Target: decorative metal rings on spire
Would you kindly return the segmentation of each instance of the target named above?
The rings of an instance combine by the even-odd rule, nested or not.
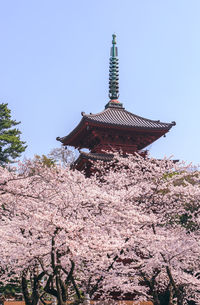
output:
[[[112,100],[117,100],[119,96],[119,76],[118,57],[118,50],[116,46],[116,35],[114,34],[111,36],[113,37],[112,42],[111,52],[110,56],[109,71],[109,98]]]

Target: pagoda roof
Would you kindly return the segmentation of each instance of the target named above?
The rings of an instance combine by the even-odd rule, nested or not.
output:
[[[115,154],[101,153],[93,153],[89,152],[89,153],[81,151],[78,159],[80,158],[84,158],[88,160],[95,161],[111,161],[113,159],[114,155]]]
[[[175,125],[175,122],[169,123],[164,123],[159,121],[147,119],[140,116],[134,114],[128,111],[123,108],[113,107],[108,107],[108,108],[101,112],[96,114],[84,114],[83,112],[83,120],[93,123],[97,123],[103,125],[118,126],[132,128],[143,129],[141,130],[148,129],[165,129],[169,130],[171,127]]]
[[[80,122],[74,129],[73,131],[66,136],[61,138],[59,137],[56,139],[61,142],[65,145],[73,145],[73,140],[72,139],[84,129],[88,126],[97,126],[101,128],[105,128],[120,129],[126,130],[126,129],[134,131],[139,130],[149,132],[160,132],[164,134],[170,130],[172,126],[176,124],[175,122],[167,123],[161,122],[158,120],[150,120],[134,114],[126,110],[121,105],[116,102],[109,103],[115,106],[108,105],[105,110],[99,113],[95,114],[86,114],[82,111],[82,118]]]

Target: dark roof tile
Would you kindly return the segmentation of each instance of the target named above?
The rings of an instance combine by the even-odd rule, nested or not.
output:
[[[110,107],[99,113],[95,114],[84,114],[83,117],[86,121],[91,122],[98,123],[104,125],[111,125],[128,127],[153,129],[169,129],[175,124],[174,122],[170,123],[165,123],[148,119],[141,117],[129,112],[122,108],[114,108]]]

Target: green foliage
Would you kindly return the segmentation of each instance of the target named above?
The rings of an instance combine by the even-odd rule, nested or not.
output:
[[[181,215],[177,216],[179,217],[178,222],[184,227],[185,227],[188,232],[199,231],[200,228],[198,223],[194,220],[194,216],[198,215],[199,211],[199,203],[198,203],[196,208],[193,207],[191,202],[191,204],[187,207],[186,208],[186,212]]]
[[[14,162],[14,160],[18,157],[20,157],[21,153],[25,151],[26,147],[24,142],[20,140],[20,136],[21,132],[16,128],[12,128],[15,126],[21,123],[11,119],[11,110],[7,108],[8,104],[3,103],[1,104],[0,105],[0,164],[1,166],[5,166],[7,164]]]
[[[54,166],[56,162],[51,158],[50,158],[45,155],[39,156],[40,155],[35,155],[34,157],[35,161],[39,162],[44,166],[50,167]]]
[[[22,294],[20,285],[21,284],[14,280],[11,280],[11,282],[5,285],[2,285],[4,284],[0,282],[0,293],[5,299],[8,298],[15,298],[13,299],[17,300],[22,298]]]

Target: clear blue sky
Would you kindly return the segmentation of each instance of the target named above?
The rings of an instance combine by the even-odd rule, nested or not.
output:
[[[28,146],[24,156],[31,157],[35,154],[47,154],[51,149],[60,145],[56,140],[56,136],[64,136],[70,132],[81,119],[81,111],[96,113],[102,111],[108,100],[108,65],[111,42],[113,31],[117,34],[120,65],[120,100],[127,110],[147,118],[168,122],[176,121],[177,125],[168,133],[166,138],[161,138],[150,147],[150,152],[152,156],[161,158],[165,155],[173,155],[177,159],[200,163],[200,120],[200,0],[87,0],[0,0],[0,102],[7,102],[14,118],[21,121],[22,139],[26,141]]]

